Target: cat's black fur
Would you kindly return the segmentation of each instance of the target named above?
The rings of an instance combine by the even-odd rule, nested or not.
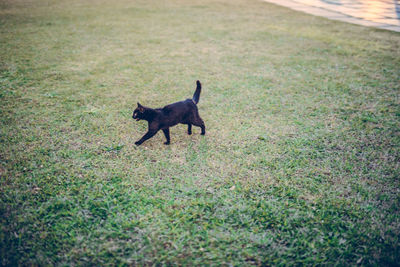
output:
[[[192,99],[188,99],[168,105],[162,108],[153,109],[148,107],[143,106],[137,102],[137,107],[133,113],[132,118],[138,120],[144,120],[148,121],[148,132],[139,140],[134,144],[139,145],[155,135],[159,130],[163,131],[166,138],[166,145],[170,144],[170,135],[169,128],[180,123],[188,125],[188,135],[192,134],[192,124],[201,128],[201,135],[205,135],[205,126],[203,121],[199,115],[197,105],[195,105],[199,102],[201,89],[201,83],[197,81],[197,87]]]

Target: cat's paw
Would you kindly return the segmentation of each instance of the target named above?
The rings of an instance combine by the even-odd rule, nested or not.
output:
[[[171,143],[167,141],[168,142],[164,142],[165,145],[169,145]]]
[[[135,145],[139,146],[139,145],[142,143],[138,141],[134,143],[136,144]]]
[[[193,132],[188,132],[188,135],[191,135],[192,133]]]

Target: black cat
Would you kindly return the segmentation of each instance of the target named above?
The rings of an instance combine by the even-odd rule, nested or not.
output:
[[[188,134],[192,135],[192,124],[201,128],[201,135],[205,135],[205,126],[203,121],[199,115],[197,105],[195,105],[199,102],[201,89],[201,83],[197,81],[197,87],[192,99],[188,99],[168,105],[162,108],[154,109],[142,106],[141,104],[137,103],[138,107],[134,110],[132,118],[138,120],[144,120],[148,121],[148,132],[138,141],[134,144],[139,145],[156,134],[161,129],[163,131],[167,141],[163,144],[170,145],[170,135],[169,128],[180,123],[188,125]]]

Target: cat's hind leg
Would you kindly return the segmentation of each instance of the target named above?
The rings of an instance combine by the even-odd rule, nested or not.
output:
[[[192,133],[192,124],[189,123],[188,126],[188,135],[191,135]]]
[[[192,124],[201,128],[201,135],[205,135],[205,126],[204,121],[199,117],[201,116],[196,116],[196,117],[192,123]]]

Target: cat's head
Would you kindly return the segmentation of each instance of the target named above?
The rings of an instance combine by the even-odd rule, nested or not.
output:
[[[140,119],[144,119],[144,117],[145,107],[143,106],[139,103],[137,103],[138,106],[137,107],[133,112],[132,118],[136,120],[137,121],[142,120]]]

